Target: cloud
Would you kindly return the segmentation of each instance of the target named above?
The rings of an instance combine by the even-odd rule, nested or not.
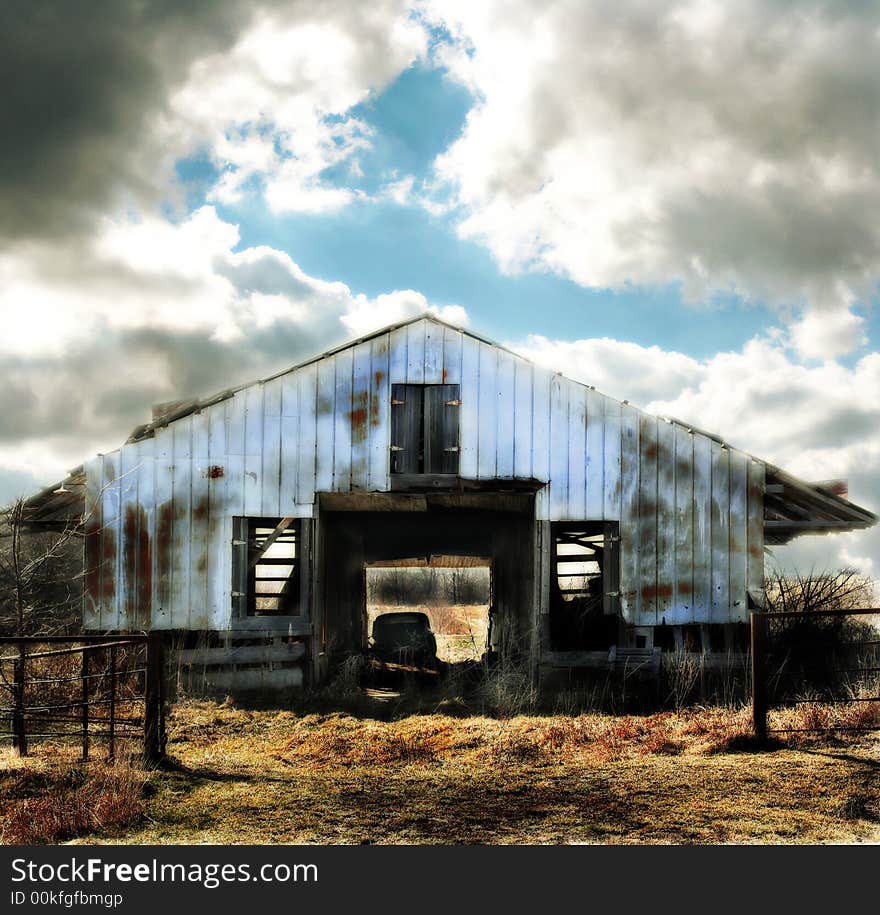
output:
[[[159,199],[174,162],[164,149],[155,127],[167,104],[169,87],[185,78],[190,63],[200,55],[228,48],[250,19],[254,8],[240,0],[195,0],[174,4],[116,0],[97,11],[93,4],[79,0],[11,0],[0,5],[0,115],[4,136],[0,149],[0,236],[75,236],[108,206]]]
[[[221,175],[209,198],[224,203],[237,203],[257,179],[270,209],[276,212],[317,213],[338,210],[359,195],[350,189],[323,182],[322,172],[345,161],[355,164],[355,155],[370,146],[371,128],[348,113],[426,53],[427,31],[410,13],[408,4],[394,0],[374,3],[357,5],[348,3],[290,4],[258,17],[229,52],[219,52],[200,60],[192,67],[187,82],[172,95],[169,103],[179,130],[191,133],[187,146],[205,145]]]
[[[92,4],[78,0],[43,0],[39,3],[11,0],[0,7],[0,111],[5,139],[0,146],[0,238],[76,238],[105,213],[158,207],[181,193],[173,187],[177,160],[200,153],[218,170],[211,198],[220,203],[234,203],[257,185],[274,211],[324,212],[346,205],[356,194],[321,180],[322,171],[345,160],[369,144],[370,129],[347,112],[380,89],[426,51],[426,30],[411,14],[407,0],[379,0],[365,5],[341,0],[190,0],[179,4],[116,0],[96,13]]]
[[[839,310],[831,313],[809,311],[791,327],[791,342],[803,359],[832,359],[846,354],[867,344],[869,340],[864,330],[865,324],[864,318],[847,310]]]
[[[652,413],[675,417],[722,436],[733,445],[811,481],[847,478],[852,501],[880,513],[880,405],[876,393],[880,388],[880,354],[871,352],[850,368],[829,360],[816,366],[797,363],[782,341],[755,337],[738,352],[723,352],[702,361],[677,352],[606,339],[588,339],[571,342],[532,337],[511,346],[534,360],[619,398],[627,398]],[[880,568],[880,529],[863,532],[800,538],[788,547],[773,549],[782,561],[809,569],[855,564],[867,572]]]
[[[681,0],[659,6],[634,0],[585,4],[576,0],[471,3],[459,0],[428,3],[428,16],[448,29],[452,43],[437,58],[477,97],[461,136],[436,162],[437,175],[455,190],[460,235],[485,242],[505,271],[552,270],[590,288],[680,282],[688,299],[705,302],[729,293],[807,314],[795,338],[811,356],[828,357],[861,345],[853,304],[875,297],[880,271],[880,225],[874,217],[880,201],[876,129],[880,115],[880,7],[865,3]],[[826,346],[813,331],[830,311],[834,327]]]
[[[57,244],[29,244],[0,256],[0,298],[0,313],[14,317],[13,327],[0,340],[4,370],[0,379],[0,465],[19,484],[29,470],[46,482],[93,453],[116,448],[134,426],[147,420],[151,403],[210,393],[277,372],[352,336],[364,334],[388,323],[429,311],[463,325],[468,317],[460,306],[437,307],[413,290],[394,291],[372,298],[352,292],[345,283],[324,281],[307,275],[285,252],[264,245],[238,250],[238,228],[220,218],[212,206],[204,206],[176,225],[156,217],[101,220],[99,231],[75,258],[57,258]]]

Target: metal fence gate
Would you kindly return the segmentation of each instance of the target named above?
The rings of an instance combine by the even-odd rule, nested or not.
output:
[[[755,735],[763,741],[772,733],[880,730],[880,632],[868,617],[880,617],[880,608],[841,611],[831,610],[779,613],[753,612],[751,616],[752,710]],[[807,703],[840,706],[870,703],[871,715],[862,716],[858,724],[818,724],[814,726],[768,728],[768,713],[771,708],[802,705]]]
[[[26,756],[33,744],[78,742],[82,760],[89,760],[96,744],[106,746],[106,758],[114,759],[122,742],[136,741],[146,763],[155,764],[164,757],[165,747],[163,642],[159,634],[135,634],[131,635],[0,637],[0,714],[8,723],[8,730],[0,731],[0,738],[10,739],[19,756]]]

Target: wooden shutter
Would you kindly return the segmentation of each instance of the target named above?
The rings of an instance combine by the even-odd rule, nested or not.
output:
[[[424,473],[457,474],[459,469],[459,422],[460,412],[459,385],[430,385],[425,388],[424,419]]]
[[[422,473],[421,458],[423,403],[423,386],[415,385],[393,384],[391,398],[391,473]]]

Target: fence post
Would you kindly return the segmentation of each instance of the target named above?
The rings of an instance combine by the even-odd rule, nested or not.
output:
[[[158,632],[149,632],[146,647],[145,701],[144,724],[144,758],[146,764],[155,764],[164,757],[165,743],[163,703],[163,683],[164,667],[162,634]]]
[[[81,661],[81,680],[82,684],[81,697],[81,716],[82,738],[82,759],[87,762],[89,754],[89,735],[88,731],[89,725],[89,651],[85,647],[82,652]]]
[[[753,611],[750,616],[751,628],[752,701],[752,712],[754,733],[759,742],[766,742],[768,733],[767,728],[767,705],[766,659],[768,628],[768,621],[762,613]]]
[[[25,719],[25,659],[23,655],[13,661],[13,702],[12,729],[17,750],[19,757],[26,757],[28,753]]]
[[[111,645],[109,649],[109,660],[110,670],[108,726],[109,733],[108,756],[109,760],[114,760],[115,756],[115,726],[117,679],[116,658],[116,645]]]

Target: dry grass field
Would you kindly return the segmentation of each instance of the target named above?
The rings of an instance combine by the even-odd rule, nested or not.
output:
[[[522,716],[505,719],[439,714],[412,715],[391,721],[339,713],[321,714],[246,710],[223,704],[190,701],[175,705],[169,721],[169,765],[145,776],[128,766],[74,765],[64,752],[41,749],[32,759],[18,760],[5,750],[0,762],[0,820],[4,842],[56,841],[146,843],[847,843],[880,841],[880,741],[877,736],[847,737],[792,735],[767,751],[753,748],[747,711],[715,708],[649,716]],[[832,713],[819,707],[802,707],[796,712],[777,713],[771,726],[807,726]]]

